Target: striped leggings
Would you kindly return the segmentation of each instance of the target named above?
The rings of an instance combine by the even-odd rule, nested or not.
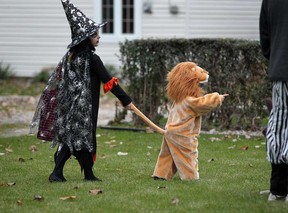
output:
[[[273,164],[288,164],[288,82],[282,81],[273,82],[272,95],[272,105],[273,105],[268,123],[267,130],[266,138],[267,150],[267,159]]]

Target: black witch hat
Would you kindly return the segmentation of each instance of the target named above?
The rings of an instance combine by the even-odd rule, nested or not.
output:
[[[96,33],[99,29],[100,28],[106,24],[108,22],[104,22],[100,24],[95,23],[94,21],[86,17],[84,13],[82,12],[77,8],[68,0],[61,0],[62,2],[63,7],[65,11],[67,19],[69,23],[71,31],[71,36],[72,42],[68,45],[67,49],[75,46],[84,40]]]

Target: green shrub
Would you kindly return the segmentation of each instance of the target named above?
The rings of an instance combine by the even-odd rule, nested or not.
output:
[[[46,83],[48,80],[51,74],[54,70],[56,68],[52,67],[48,67],[50,68],[43,68],[39,73],[34,76],[33,81],[35,82],[39,82]]]
[[[166,82],[166,75],[177,63],[185,61],[192,61],[208,71],[211,79],[205,89],[209,92],[229,93],[230,95],[219,110],[213,112],[208,115],[203,117],[203,128],[236,129],[256,129],[260,128],[261,122],[255,122],[258,118],[262,118],[268,116],[264,101],[265,98],[270,96],[270,85],[266,78],[267,62],[262,55],[259,42],[255,41],[227,39],[150,39],[146,40],[141,40],[125,41],[120,44],[121,60],[123,65],[123,75],[129,82],[127,89],[133,100],[146,115],[152,119],[155,123],[159,123],[162,114],[157,113],[160,106],[164,106],[168,103],[165,90]],[[135,123],[139,122],[138,118],[134,118]]]
[[[9,64],[5,64],[2,62],[0,62],[0,79],[7,79],[14,76],[14,74],[13,70]]]

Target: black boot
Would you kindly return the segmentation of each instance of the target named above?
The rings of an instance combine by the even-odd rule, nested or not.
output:
[[[67,160],[70,158],[71,154],[69,149],[67,145],[64,145],[59,151],[57,150],[54,155],[55,167],[52,173],[50,174],[49,179],[50,182],[65,182],[66,180],[64,176],[63,175],[63,168]]]
[[[78,160],[81,167],[81,171],[85,170],[84,171],[84,180],[89,181],[102,181],[101,179],[97,178],[94,174],[92,169],[94,164],[93,159],[92,153],[85,151],[81,151],[81,154],[79,160]]]

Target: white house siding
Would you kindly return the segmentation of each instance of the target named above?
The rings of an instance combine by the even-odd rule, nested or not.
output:
[[[205,38],[237,38],[259,40],[259,33],[258,28],[261,0],[178,0],[180,1],[172,0],[153,0],[152,3],[152,14],[143,14],[142,27],[142,35],[144,38],[151,37],[164,37]],[[179,13],[174,15],[169,12],[169,4],[178,6]]]
[[[189,33],[188,37],[204,37],[209,38],[213,37],[250,39],[257,40],[259,39],[259,17],[261,4],[261,0],[192,0],[188,0],[189,4],[187,8],[189,8],[188,17]]]
[[[50,0],[46,1],[32,0],[1,0],[0,13],[0,61],[9,64],[15,71],[17,76],[32,76],[41,71],[43,68],[55,66],[66,50],[67,45],[70,43],[70,29],[60,0]],[[142,2],[149,1],[152,3],[152,14],[144,14],[141,7],[140,13],[135,14],[141,16],[141,34],[139,38],[217,38],[221,37],[230,38],[258,39],[258,23],[261,0],[150,0],[142,0]],[[97,48],[97,53],[102,59],[105,64],[112,64],[119,65],[119,40],[108,41],[104,39],[105,35],[100,35],[104,37]],[[101,8],[95,8],[95,2],[101,0],[70,0],[89,17],[95,20],[95,14],[98,14]],[[169,10],[170,4],[178,6],[179,14],[171,14]]]
[[[166,38],[187,37],[189,27],[186,20],[187,18],[186,8],[187,0],[158,0],[152,1],[152,14],[147,14],[143,13],[142,18],[142,38],[148,38],[152,37],[155,38]],[[178,6],[179,13],[174,15],[170,13],[170,4]]]
[[[44,68],[55,66],[65,52],[67,45],[71,42],[70,33],[70,28],[60,0],[50,0],[46,1],[32,0],[1,0],[0,13],[0,61],[6,64],[10,64],[17,76],[22,77],[32,76],[39,72]],[[88,17],[93,14],[93,0],[78,0],[77,4]]]

